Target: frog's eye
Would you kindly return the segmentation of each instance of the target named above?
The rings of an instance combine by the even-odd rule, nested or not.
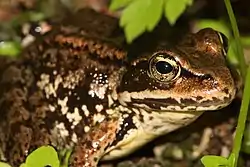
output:
[[[218,35],[221,43],[223,47],[223,54],[226,56],[228,49],[228,40],[226,36],[222,33],[218,32]]]
[[[159,81],[163,82],[167,82],[175,80],[180,74],[180,66],[179,66],[174,58],[166,54],[161,53],[159,54],[160,53],[153,55],[151,59],[149,61],[149,75]]]

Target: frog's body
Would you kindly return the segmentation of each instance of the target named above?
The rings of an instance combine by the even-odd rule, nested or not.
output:
[[[234,97],[236,90],[234,80],[226,64],[223,45],[220,40],[218,33],[210,29],[206,29],[187,37],[175,47],[163,50],[158,50],[154,53],[136,57],[131,61],[127,61],[127,52],[111,42],[104,42],[79,33],[78,29],[64,27],[51,32],[41,40],[34,43],[23,52],[20,59],[8,61],[1,72],[0,129],[0,148],[3,153],[2,159],[8,161],[15,167],[25,160],[26,156],[37,147],[44,145],[52,145],[59,150],[67,148],[74,150],[70,159],[70,166],[77,167],[83,167],[96,166],[100,158],[110,159],[126,155],[156,137],[167,133],[192,122],[205,110],[215,110],[228,105]]]

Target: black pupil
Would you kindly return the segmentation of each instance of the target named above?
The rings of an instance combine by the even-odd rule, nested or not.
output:
[[[156,63],[156,69],[159,73],[164,74],[170,73],[173,69],[172,64],[171,66],[168,62],[164,61],[160,61]]]

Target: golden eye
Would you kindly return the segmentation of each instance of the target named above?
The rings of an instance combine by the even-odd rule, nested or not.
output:
[[[149,61],[149,75],[159,81],[163,82],[167,82],[175,80],[180,74],[181,68],[180,70],[180,66],[177,63],[174,58],[166,54],[162,53],[158,53],[154,55],[153,55],[151,59]]]

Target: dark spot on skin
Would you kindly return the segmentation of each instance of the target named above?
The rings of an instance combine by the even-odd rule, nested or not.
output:
[[[141,112],[137,113],[140,114],[138,116],[139,118],[138,119],[142,122],[144,122],[144,118],[142,117],[144,117]]]
[[[133,99],[132,97],[131,101],[132,100],[131,104],[135,103],[136,104],[144,104],[152,108],[157,109],[161,109],[159,108],[163,106],[174,105],[180,105],[179,102],[172,98],[162,99],[144,98],[146,99]]]
[[[198,101],[202,100],[204,98],[201,96],[197,96],[196,99]]]
[[[212,101],[216,103],[218,103],[222,100],[217,99],[219,98],[214,97],[212,98],[213,100]]]
[[[122,148],[120,147],[118,147],[117,150],[122,150]]]
[[[187,105],[190,105],[197,104],[197,101],[196,101],[192,99],[181,99],[181,103],[183,103]]]
[[[182,121],[189,120],[191,118],[185,117],[181,119]]]
[[[166,98],[168,99],[164,99],[163,102],[170,104],[179,104],[179,102],[172,98]]]
[[[218,109],[218,110],[224,108],[223,106],[219,106]]]
[[[131,129],[136,129],[136,127],[134,123],[133,124],[133,120],[134,114],[130,114],[128,117],[124,118],[123,122],[120,127],[120,129],[117,133],[116,136],[116,140],[112,142],[111,146],[115,146],[118,142],[122,140],[127,133],[128,135],[128,131]]]
[[[196,111],[196,107],[194,108],[188,108],[187,111],[192,111],[190,112]]]
[[[224,93],[229,94],[229,90],[226,88],[222,90],[224,91],[222,92],[226,92]]]
[[[85,144],[87,147],[87,148],[91,148],[92,146],[92,141],[88,140],[87,141],[86,139]]]

